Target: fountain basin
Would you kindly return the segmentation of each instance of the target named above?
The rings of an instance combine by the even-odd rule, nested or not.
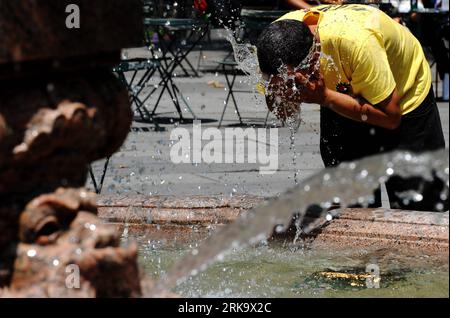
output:
[[[342,209],[339,216],[330,222],[324,220],[318,230],[293,243],[295,232],[291,231],[273,235],[267,242],[252,246],[234,249],[203,272],[195,273],[171,291],[185,297],[448,297],[448,213],[439,213],[376,209]],[[149,277],[156,280],[187,253],[194,253],[204,240],[251,208],[264,202],[263,198],[248,196],[218,197],[130,197],[104,196],[99,198],[99,216],[106,222],[115,224],[122,233],[122,240],[125,245],[132,241],[138,241],[141,269]],[[380,279],[376,288],[366,280],[371,276],[366,270],[375,266],[379,271]]]

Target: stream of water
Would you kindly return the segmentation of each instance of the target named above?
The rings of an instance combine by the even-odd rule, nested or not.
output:
[[[206,240],[200,247],[192,250],[169,270],[161,279],[154,290],[155,295],[165,290],[173,288],[184,281],[190,275],[194,276],[205,270],[214,262],[223,260],[226,252],[232,249],[255,244],[268,238],[276,225],[287,227],[291,220],[294,212],[300,212],[299,224],[301,224],[306,210],[312,204],[321,203],[323,207],[327,207],[330,202],[339,203],[343,207],[354,204],[368,205],[373,199],[373,193],[380,183],[385,182],[391,175],[408,176],[420,176],[425,179],[432,180],[432,170],[449,185],[449,164],[448,151],[444,149],[438,151],[417,155],[407,152],[400,151],[368,157],[356,162],[343,164],[336,168],[325,169],[302,182],[296,187],[268,203],[240,216],[238,220],[221,230],[215,235]]]

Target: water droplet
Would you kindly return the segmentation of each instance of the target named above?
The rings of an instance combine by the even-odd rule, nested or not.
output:
[[[31,249],[27,251],[27,256],[31,258],[35,257],[37,253],[35,249]]]
[[[419,202],[423,200],[423,195],[419,193],[415,193],[413,197],[413,198],[415,202]]]
[[[53,83],[49,83],[46,88],[48,93],[50,93],[54,91],[55,87]]]

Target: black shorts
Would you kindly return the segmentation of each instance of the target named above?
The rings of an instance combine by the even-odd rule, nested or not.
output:
[[[408,150],[417,153],[445,148],[445,142],[439,113],[434,96],[432,87],[429,93],[421,105],[411,112],[403,116],[399,127],[394,131],[348,119],[325,107],[321,107],[321,126],[320,147],[322,159],[326,167],[335,166],[342,162],[356,160],[368,156],[394,150]],[[403,200],[396,198],[396,192],[404,191],[407,185],[399,177],[395,177],[386,184],[392,207],[422,210],[441,210],[439,204],[437,209],[436,204],[440,203],[444,205],[444,209],[448,209],[448,200],[439,200],[444,184],[441,180],[436,180],[435,184],[429,185],[430,189],[434,194],[434,198],[430,197],[419,205],[410,204],[405,205]],[[424,189],[424,182],[412,178],[407,180],[417,188]],[[381,197],[376,197],[376,205],[381,204]]]

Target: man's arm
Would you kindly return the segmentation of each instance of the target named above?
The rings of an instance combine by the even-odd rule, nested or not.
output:
[[[392,72],[386,49],[382,40],[372,33],[361,41],[357,41],[356,39],[343,41],[340,50],[340,58],[344,61],[348,61],[351,74],[349,74],[351,87],[355,98],[326,89],[325,94],[324,106],[329,107],[338,113],[358,121],[362,121],[374,125],[388,129],[395,129],[400,125],[401,119],[401,111],[398,93],[394,76]],[[361,96],[362,101],[358,101]]]
[[[356,99],[351,96],[334,91],[326,87],[322,76],[320,75],[315,80],[306,81],[305,77],[301,74],[296,74],[296,82],[303,85],[300,91],[300,96],[296,99],[300,99],[304,102],[311,103],[315,103],[328,108],[344,116],[360,122],[364,122],[373,125],[388,129],[395,129],[400,125],[401,119],[401,112],[398,93],[396,87],[389,96],[379,103],[375,105],[371,104],[363,98]]]
[[[340,114],[351,119],[388,129],[395,129],[401,124],[401,112],[399,104],[399,99],[397,89],[394,89],[393,93],[386,99],[377,105],[372,105],[364,100],[359,101],[348,95],[326,89],[325,95],[322,103],[321,104],[322,107],[327,107]]]

